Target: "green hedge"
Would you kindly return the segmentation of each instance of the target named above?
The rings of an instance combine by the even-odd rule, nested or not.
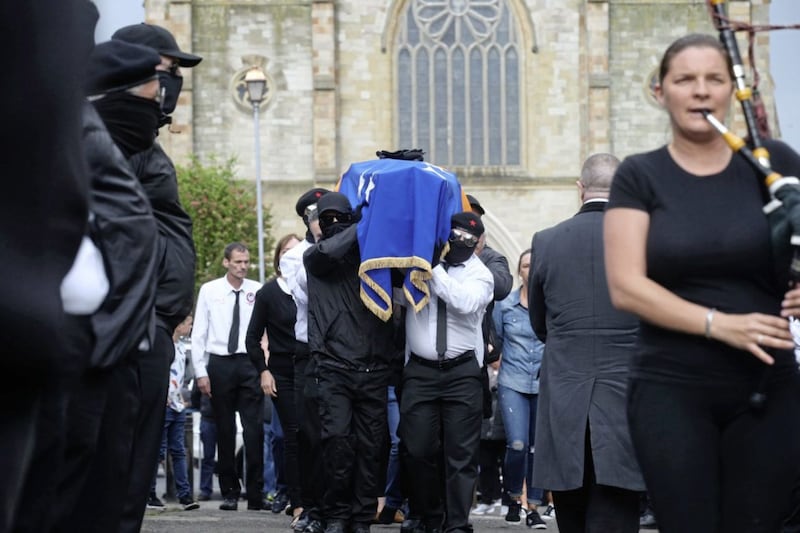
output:
[[[177,173],[181,202],[193,221],[193,234],[197,255],[197,264],[195,274],[195,292],[205,282],[222,276],[225,272],[222,263],[224,247],[230,242],[240,241],[249,247],[251,259],[251,279],[258,280],[258,242],[255,182],[237,179],[234,168],[235,158],[220,161],[213,157],[205,163],[194,157],[187,166],[177,165]],[[265,260],[265,271],[267,278],[272,272],[272,254],[275,240],[271,237],[271,214],[265,206],[264,210]]]

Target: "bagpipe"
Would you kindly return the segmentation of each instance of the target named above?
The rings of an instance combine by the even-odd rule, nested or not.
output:
[[[422,160],[422,150],[401,150],[396,152],[377,151],[378,159],[353,163],[343,175],[336,187],[360,212],[357,234],[361,257],[359,272],[361,300],[367,308],[384,321],[392,316],[393,273],[403,272],[402,288],[406,299],[416,312],[428,303],[430,295],[427,282],[432,276],[432,269],[438,259],[433,256],[446,248],[450,231],[450,220],[452,215],[469,209],[469,203],[454,173]]]
[[[763,138],[769,135],[761,102],[754,104],[754,92],[747,84],[744,67],[735,35],[734,25],[727,16],[725,9],[726,0],[707,0],[715,27],[731,61],[735,86],[735,96],[740,103],[748,132],[748,141],[734,134],[708,111],[704,111],[704,116],[721,134],[732,150],[746,159],[760,177],[769,193],[769,200],[763,208],[770,226],[773,260],[777,278],[784,289],[793,286],[800,280],[800,180],[795,177],[785,177],[772,170],[768,150],[764,147]],[[756,390],[749,399],[751,408],[761,410],[767,400],[765,391],[770,367],[766,367]],[[751,67],[753,62],[751,54]]]

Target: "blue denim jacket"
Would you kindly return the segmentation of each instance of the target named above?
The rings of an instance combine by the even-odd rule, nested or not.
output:
[[[504,300],[497,303],[493,312],[493,316],[497,337],[497,348],[502,354],[498,383],[521,393],[538,394],[539,388],[539,371],[543,355],[544,345],[535,335],[532,329],[527,309],[520,304],[520,289],[511,292]]]

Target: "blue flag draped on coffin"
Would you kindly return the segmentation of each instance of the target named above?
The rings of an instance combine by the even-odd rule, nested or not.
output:
[[[352,205],[364,205],[357,232],[361,256],[359,275],[361,282],[361,299],[370,310],[383,320],[388,320],[392,313],[392,295],[391,268],[407,269],[403,284],[403,291],[410,305],[418,312],[429,301],[429,291],[426,281],[431,278],[431,262],[435,245],[444,246],[449,236],[451,215],[468,209],[468,203],[454,174],[427,162],[390,159],[379,159],[352,164],[339,181],[338,190],[348,197]]]

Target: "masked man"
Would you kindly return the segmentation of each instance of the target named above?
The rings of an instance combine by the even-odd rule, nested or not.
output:
[[[125,503],[122,531],[138,532],[141,526],[153,474],[156,468],[164,419],[164,405],[169,379],[169,368],[174,357],[173,330],[192,310],[196,253],[192,237],[192,221],[181,205],[175,167],[159,143],[150,142],[148,146],[137,151],[130,159],[130,163],[150,202],[158,225],[157,254],[159,267],[156,294],[156,335],[154,345],[138,362],[142,408],[137,424],[132,457],[132,475]],[[181,68],[190,68],[199,64],[202,58],[182,51],[170,31],[157,25],[142,23],[119,28],[112,36],[112,41],[131,43],[146,47],[158,53],[161,62],[156,66],[160,102],[156,120],[136,121],[132,119],[126,126],[130,131],[137,129],[146,130],[154,140],[161,126],[171,123],[171,113],[175,110],[183,84]],[[133,140],[126,137],[122,140],[129,145]]]
[[[326,487],[323,499],[323,515],[327,523],[326,533],[367,533],[377,510],[377,497],[383,489],[382,455],[387,434],[387,388],[389,380],[391,356],[395,353],[392,321],[384,322],[361,303],[358,271],[360,263],[356,218],[348,199],[342,193],[332,192],[321,197],[317,204],[322,239],[304,253],[304,263],[307,269],[309,302],[308,313],[308,335],[310,352],[317,365],[316,370],[319,394],[319,407]]]
[[[483,363],[484,345],[481,324],[486,307],[493,298],[493,280],[491,272],[474,253],[484,228],[480,218],[472,212],[454,214],[451,220],[450,249],[443,262],[434,267],[430,282],[431,302],[418,312],[406,314],[406,341],[407,363],[403,371],[399,434],[407,449],[410,482],[410,504],[420,516],[426,533],[445,531],[470,532],[472,528],[468,521],[478,469],[478,453],[482,416],[481,367]]]

